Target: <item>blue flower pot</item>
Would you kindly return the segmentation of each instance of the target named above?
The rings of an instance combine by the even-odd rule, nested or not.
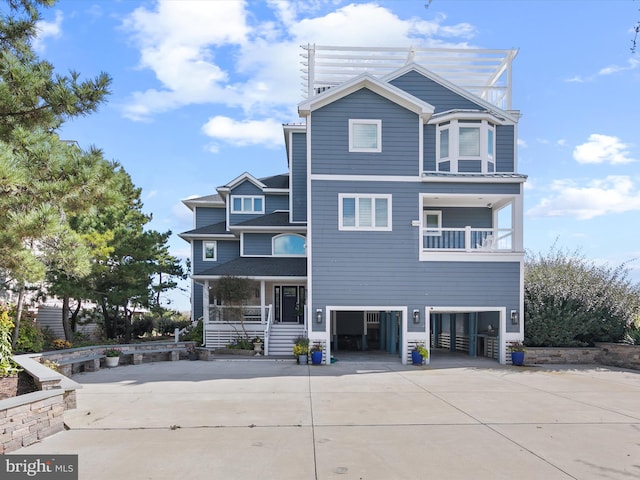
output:
[[[415,365],[422,365],[423,361],[423,358],[418,351],[413,351],[411,352],[412,364]]]
[[[311,356],[312,364],[315,365],[320,365],[322,362],[323,351],[314,351],[312,353],[311,351]]]
[[[518,366],[522,366],[524,363],[525,352],[518,351],[520,352],[511,352],[512,364],[513,365]]]

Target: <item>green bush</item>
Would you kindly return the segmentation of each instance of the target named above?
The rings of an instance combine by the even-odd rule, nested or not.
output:
[[[0,306],[0,377],[4,377],[17,374],[19,370],[13,363],[11,359],[12,353],[11,347],[12,343],[12,334],[14,327],[14,325],[9,316],[7,310]]]
[[[153,317],[149,316],[143,316],[135,319],[132,323],[132,335],[136,337],[142,337],[146,334],[148,335],[152,334],[154,328],[154,324]]]
[[[195,326],[188,329],[182,337],[183,340],[187,341],[191,341],[202,342],[203,340],[203,321],[204,320],[200,319]]]
[[[625,334],[640,311],[640,287],[631,283],[625,263],[615,268],[603,266],[587,260],[578,252],[569,253],[552,247],[549,253],[535,257],[527,254],[525,270],[525,343],[529,346],[548,346],[567,347],[592,345],[597,341],[618,342],[623,341]]]
[[[23,319],[20,324],[16,346],[16,350],[23,352],[41,352],[44,350],[45,338],[41,330],[33,319]]]

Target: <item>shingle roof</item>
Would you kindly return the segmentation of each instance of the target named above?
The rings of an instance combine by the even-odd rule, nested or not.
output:
[[[236,224],[237,227],[255,226],[268,227],[272,226],[275,227],[297,227],[304,228],[304,225],[289,223],[289,212],[275,212]]]
[[[226,234],[231,233],[226,230],[226,224],[223,220],[223,222],[218,223],[201,227],[188,231],[184,232],[179,235],[183,236],[207,235]]]
[[[282,174],[258,179],[269,188],[284,189],[289,188],[289,174]]]
[[[271,277],[278,276],[289,277],[293,276],[298,277],[307,277],[307,265],[305,257],[262,257],[256,258],[240,257],[197,274],[196,276],[222,276],[226,275],[250,277]]]

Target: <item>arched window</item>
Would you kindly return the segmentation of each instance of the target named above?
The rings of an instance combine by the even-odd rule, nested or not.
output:
[[[304,256],[306,253],[306,240],[304,236],[293,234],[284,234],[273,237],[273,256]]]

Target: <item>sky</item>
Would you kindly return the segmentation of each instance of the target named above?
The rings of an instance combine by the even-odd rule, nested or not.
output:
[[[547,253],[552,246],[580,253],[594,262],[616,266],[628,261],[633,281],[640,282],[640,210],[640,52],[630,52],[634,26],[640,19],[639,0],[536,0],[397,0],[393,1],[289,0],[255,1],[229,0],[63,0],[45,11],[34,46],[40,57],[51,62],[61,75],[75,69],[85,79],[106,71],[113,79],[111,96],[97,113],[65,123],[60,132],[62,138],[102,149],[106,158],[119,162],[141,189],[145,212],[154,215],[149,227],[161,231],[171,230],[170,253],[185,260],[190,246],[176,235],[194,227],[191,213],[182,203],[183,199],[217,193],[215,189],[247,171],[257,178],[287,172],[282,123],[300,123],[296,105],[303,100],[300,45],[491,48],[520,50],[513,63],[512,107],[522,113],[518,128],[518,172],[527,175],[524,206],[525,248],[534,254]],[[165,298],[177,310],[189,311],[189,292],[175,292]]]

